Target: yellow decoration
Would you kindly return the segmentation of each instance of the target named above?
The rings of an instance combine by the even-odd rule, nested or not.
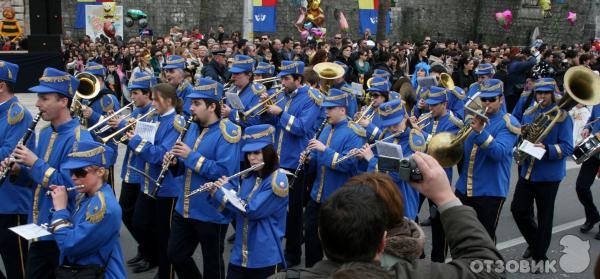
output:
[[[0,20],[0,36],[9,38],[11,42],[15,42],[19,40],[23,34],[23,30],[20,25],[18,21],[15,17],[16,15],[15,10],[11,7],[5,7],[2,12],[4,19]]]

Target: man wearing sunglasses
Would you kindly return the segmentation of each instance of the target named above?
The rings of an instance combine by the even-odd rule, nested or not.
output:
[[[557,117],[556,123],[541,142],[532,142],[536,146],[546,150],[544,156],[539,160],[529,155],[520,165],[519,178],[515,190],[511,207],[513,217],[520,231],[527,242],[528,246],[523,256],[525,258],[531,257],[535,262],[547,260],[546,253],[551,241],[555,200],[560,182],[566,175],[566,159],[573,153],[573,123],[571,118],[565,110],[559,108],[557,111],[550,113],[550,117]],[[557,90],[556,83],[553,78],[540,78],[534,84],[535,97],[537,104],[532,106],[524,113],[522,122],[523,126],[532,124],[537,117],[550,111],[557,107],[554,94]],[[534,201],[536,206],[537,222],[534,218],[533,211]]]
[[[12,232],[8,228],[25,224],[27,220],[27,214],[31,206],[32,193],[30,189],[15,184],[6,178],[0,186],[0,253],[3,260],[6,273],[0,272],[0,278],[25,278],[25,261],[27,257],[27,241]],[[12,90],[17,80],[19,65],[0,60],[0,158],[4,159],[10,156],[18,142],[26,132],[32,121],[31,114],[13,93]],[[35,145],[35,137],[33,134],[26,144],[31,148]]]
[[[33,196],[32,211],[28,221],[38,225],[51,223],[53,203],[51,199],[46,196],[46,189],[51,185],[64,185],[68,187],[74,186],[70,173],[61,169],[61,164],[66,161],[67,155],[77,150],[77,142],[81,140],[93,141],[89,132],[81,127],[78,119],[71,116],[69,108],[79,84],[77,79],[65,72],[52,68],[46,68],[43,75],[39,81],[39,85],[28,89],[38,94],[36,105],[41,113],[41,118],[51,124],[40,131],[38,146],[33,151],[23,145],[18,145],[13,154],[16,163],[12,165],[11,173],[16,176],[16,184],[32,186]],[[30,246],[26,269],[27,278],[53,278],[59,262],[59,250],[53,236],[50,235],[33,240]],[[72,210],[75,200],[74,191],[69,198],[68,208]],[[2,164],[3,168],[8,166],[8,158]]]
[[[487,121],[478,116],[474,116],[469,123],[473,130],[463,144],[464,153],[462,171],[456,184],[456,194],[464,204],[473,207],[478,214],[478,218],[485,228],[492,239],[495,240],[495,233],[502,206],[508,193],[512,158],[512,149],[520,133],[520,124],[516,119],[502,110],[502,105],[504,101],[502,80],[490,79],[482,83],[479,97],[482,103]]]

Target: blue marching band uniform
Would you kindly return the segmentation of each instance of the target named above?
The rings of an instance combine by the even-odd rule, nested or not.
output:
[[[188,119],[203,109],[196,101],[232,104],[224,95],[222,83],[201,78],[193,85],[185,81],[174,89],[184,104],[182,116],[173,110],[160,115],[156,112],[140,120],[158,125],[153,143],[137,135],[128,140],[121,173],[122,187],[120,208],[108,182],[94,196],[79,196],[72,190],[67,209],[53,212],[52,199],[45,194],[50,185],[74,186],[68,171],[84,164],[110,168],[116,160],[117,141],[101,146],[75,119],[42,128],[35,146],[35,135],[26,144],[39,159],[31,166],[20,165],[20,171],[0,186],[0,243],[5,243],[0,250],[3,257],[9,277],[21,278],[52,274],[58,265],[65,263],[106,265],[106,278],[124,278],[126,273],[118,237],[121,218],[139,245],[138,255],[147,265],[142,271],[159,265],[159,278],[172,278],[176,272],[180,278],[225,278],[224,241],[229,222],[235,222],[236,237],[229,262],[230,276],[260,269],[271,274],[281,267],[297,265],[301,259],[301,242],[305,241],[306,265],[311,266],[323,257],[317,231],[318,213],[321,204],[350,178],[361,172],[379,171],[377,154],[367,162],[352,158],[342,161],[337,160],[368,143],[387,138],[402,127],[402,132],[385,142],[401,145],[404,158],[425,150],[431,138],[442,132],[457,133],[464,125],[464,101],[477,95],[489,102],[500,102],[498,112],[487,113],[488,121],[480,133],[473,131],[462,144],[464,153],[455,192],[463,204],[473,207],[478,213],[478,218],[493,239],[501,208],[508,194],[513,148],[521,131],[521,125],[528,125],[538,116],[556,108],[556,103],[541,108],[536,102],[537,95],[557,92],[556,82],[551,79],[538,79],[532,92],[523,93],[514,111],[515,117],[505,111],[502,82],[492,78],[494,66],[482,63],[475,72],[487,79],[471,85],[466,94],[458,88],[452,90],[440,87],[419,88],[413,79],[419,97],[423,96],[427,107],[446,103],[445,113],[438,115],[417,108],[409,112],[397,93],[390,91],[389,74],[375,71],[369,91],[386,96],[386,102],[375,108],[371,121],[364,128],[349,119],[359,111],[353,87],[339,80],[325,97],[318,90],[303,84],[291,92],[284,91],[274,100],[281,113],[244,116],[244,112],[260,103],[261,93],[275,94],[277,90],[252,81],[235,92],[244,106],[243,110],[232,108],[229,116],[210,123],[202,123],[196,117],[180,143],[192,150],[185,158],[176,157],[155,197],[151,197],[166,154],[173,148]],[[572,121],[564,110],[557,110],[558,120],[542,143],[546,152],[540,160],[529,156],[519,168],[519,177],[511,210],[518,226],[528,243],[530,255],[536,260],[545,260],[550,238],[554,202],[559,184],[566,174],[566,159],[573,152]],[[32,116],[16,97],[10,96],[0,107],[0,156],[8,158],[32,121]],[[230,181],[212,195],[207,192],[189,196],[193,191],[224,176],[230,176],[240,171],[240,164],[248,153],[257,152],[271,145],[278,155],[277,168],[266,175],[255,170],[244,177]],[[306,173],[315,173],[314,181],[308,181],[309,199],[303,214],[304,187],[290,188],[291,173],[299,166],[300,154],[307,148],[327,110],[341,107],[346,109],[346,117],[326,124],[316,140],[325,145],[325,151],[309,150]],[[29,89],[41,96],[54,93],[72,99],[80,83],[75,77],[58,70],[47,67],[37,86]],[[54,234],[33,240],[28,250],[7,228],[25,223],[25,213],[30,223],[51,225]],[[262,62],[255,68],[255,60],[246,55],[237,55],[230,70],[232,74],[252,73],[267,77],[276,75],[274,66]],[[88,124],[93,125],[121,107],[113,94],[103,94],[89,105],[93,111]],[[403,194],[406,218],[415,219],[419,210],[419,194],[394,172],[390,176]],[[600,217],[589,192],[590,179],[579,175],[577,190],[580,199],[586,202],[586,223],[595,224]],[[144,72],[134,74],[128,89],[150,92],[156,83],[155,78]],[[282,61],[278,77],[295,76],[304,74],[304,63],[297,61]],[[434,242],[433,261],[442,261],[446,255],[442,229],[434,227]],[[0,81],[15,83],[18,65],[0,61]],[[245,203],[245,213],[225,199],[224,189],[235,190]],[[153,108],[149,102],[134,108],[129,118],[121,121],[119,129]],[[185,59],[172,54],[167,60],[165,69],[185,69]],[[202,250],[205,271],[201,272],[192,257],[199,243]],[[106,69],[92,62],[85,66],[88,73],[103,77]],[[600,159],[592,158],[583,164],[590,171],[600,165]],[[419,127],[407,126],[409,113],[418,116]],[[600,121],[588,126],[593,135],[599,131]],[[595,105],[591,120],[600,117],[600,106]],[[534,199],[537,206],[537,224],[532,208]],[[445,168],[448,178],[452,181],[452,168]],[[427,73],[428,65],[419,65],[419,69]],[[283,237],[287,238],[286,247],[281,246]]]

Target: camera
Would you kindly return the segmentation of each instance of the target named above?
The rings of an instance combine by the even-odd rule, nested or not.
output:
[[[419,182],[423,180],[422,174],[416,163],[412,157],[402,158],[402,159],[380,156],[378,162],[378,167],[379,171],[397,172],[401,180],[409,182]]]
[[[409,158],[404,158],[399,161],[398,173],[401,180],[415,182],[419,182],[423,180],[423,177],[421,172],[416,163],[412,157],[407,157]]]

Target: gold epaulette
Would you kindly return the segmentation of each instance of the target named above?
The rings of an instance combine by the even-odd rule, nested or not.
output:
[[[259,83],[252,83],[250,87],[254,95],[260,96],[261,94],[266,92],[266,88],[263,84]]]
[[[284,198],[288,196],[289,190],[289,186],[288,182],[287,177],[281,170],[276,170],[272,175],[271,185],[273,193],[277,196],[280,197]]]
[[[323,102],[324,98],[324,97],[319,91],[319,90],[313,88],[309,88],[308,91],[308,95],[313,102],[318,105],[321,106]]]
[[[228,119],[222,119],[219,124],[219,126],[223,136],[227,142],[231,143],[235,143],[239,142],[242,136],[242,131],[241,127],[232,122]]]
[[[417,122],[424,121],[426,119],[431,118],[432,115],[431,112],[426,112],[428,113],[423,114],[418,118]]]
[[[426,149],[426,139],[421,131],[412,128],[409,134],[409,145],[411,149],[415,152],[424,152]]]
[[[88,205],[86,211],[86,221],[92,224],[96,224],[102,221],[106,212],[106,203],[104,194],[102,191],[98,191],[92,199]]]
[[[23,120],[25,112],[25,108],[18,102],[13,102],[7,112],[7,121],[9,125],[13,125],[18,123]]]
[[[450,90],[449,90],[457,99],[462,100],[466,97],[466,93],[459,87],[455,87],[454,89]],[[458,91],[462,91],[462,93],[460,92]]]
[[[537,110],[539,106],[534,104],[535,105],[530,106],[523,114],[524,116],[532,114],[536,111],[537,111]]]
[[[104,95],[99,101],[103,112],[107,113],[114,110],[115,104],[112,98],[108,95]]]
[[[366,131],[363,127],[356,123],[352,121],[349,121],[348,123],[348,127],[349,127],[359,136],[365,138],[366,136]]]
[[[519,135],[521,134],[521,130],[520,125],[518,122],[511,114],[507,113],[506,113],[503,118],[506,123],[506,127],[507,127],[509,131],[517,135]]]
[[[455,116],[453,112],[451,110],[449,113],[449,118],[450,122],[457,126],[458,128],[462,128],[464,126],[464,122],[462,120]]]

